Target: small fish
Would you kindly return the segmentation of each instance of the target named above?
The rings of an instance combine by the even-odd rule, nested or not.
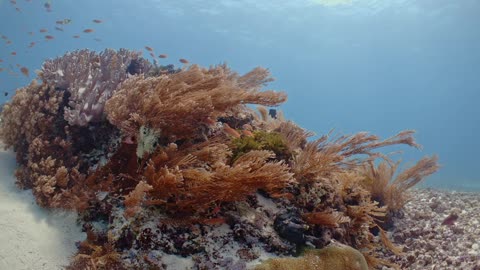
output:
[[[445,225],[449,226],[454,225],[454,224],[457,220],[460,217],[455,213],[453,213],[451,214],[445,218],[441,224],[441,225]]]
[[[94,38],[95,41],[99,42],[103,41],[99,38]]]
[[[223,126],[224,128],[223,129],[224,133],[231,136],[236,138],[240,138],[241,136],[236,130],[232,128],[226,123],[224,123]]]
[[[4,96],[8,96],[8,92],[4,92]]]
[[[40,33],[44,33],[49,31],[48,30],[44,28],[43,28],[39,30]]]
[[[21,9],[17,7],[14,9],[18,12],[21,12]]]
[[[50,9],[51,7],[50,1],[47,1],[44,5],[44,6],[46,9]]]
[[[14,5],[16,4],[16,0],[11,0],[10,3]]]
[[[47,36],[46,34],[45,39],[50,40],[54,39],[54,36],[48,35]]]
[[[55,30],[62,31],[63,33],[64,29],[59,27],[55,27]]]
[[[71,23],[72,21],[73,20],[67,18],[62,20],[58,20],[57,19],[56,24],[62,25],[65,25]]]
[[[16,56],[18,54],[15,52],[11,52],[11,55]]]
[[[153,52],[149,53],[149,55],[153,58],[155,58],[155,56]]]
[[[25,75],[27,77],[29,77],[29,72],[28,68],[24,67],[21,67],[20,70],[24,76]]]
[[[157,57],[162,58],[166,58],[169,56],[166,54],[161,54]]]
[[[16,67],[21,67],[20,64],[19,65],[17,62]]]
[[[34,34],[34,32],[28,32],[29,35],[33,36]]]
[[[9,40],[5,43],[7,44],[11,44],[13,42]]]
[[[184,63],[182,64],[187,64],[190,62],[187,60],[182,58],[178,60],[180,61],[178,62]]]
[[[4,68],[0,68],[0,72],[3,72],[4,70]]]
[[[5,40],[9,39],[8,38],[7,36],[3,35],[0,37]]]
[[[80,36],[78,35],[74,35],[73,38],[80,38]]]
[[[0,63],[3,62],[3,59],[0,59]]]
[[[251,131],[247,130],[242,130],[242,135],[246,136],[247,137],[254,137],[254,135]]]
[[[82,32],[87,33],[91,33],[95,31],[92,29],[86,29]]]
[[[145,49],[148,51],[153,52],[153,49],[151,47],[147,46],[145,46]]]
[[[31,42],[28,47],[31,48],[36,44],[35,42]]]
[[[96,19],[92,20],[94,23],[102,23],[102,20]]]

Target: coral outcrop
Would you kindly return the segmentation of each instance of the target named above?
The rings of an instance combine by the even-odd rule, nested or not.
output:
[[[135,52],[107,50],[101,53],[80,50],[46,62],[39,74],[42,84],[35,82],[19,90],[1,111],[0,140],[16,151],[19,166],[16,173],[19,187],[32,189],[38,203],[44,207],[73,209],[79,212],[87,238],[81,244],[68,269],[249,269],[272,257],[292,257],[307,248],[320,249],[319,253],[308,252],[305,257],[290,260],[307,268],[314,260],[343,265],[344,269],[366,269],[365,262],[371,267],[393,264],[375,257],[379,246],[401,257],[401,248],[390,243],[387,230],[408,199],[407,190],[438,169],[437,157],[426,157],[410,168],[394,176],[397,164],[380,152],[378,148],[401,144],[416,147],[412,131],[404,131],[384,140],[365,132],[334,137],[330,134],[312,140],[312,133],[285,119],[280,111],[269,112],[265,106],[277,106],[286,101],[286,93],[262,89],[272,79],[267,69],[257,68],[241,76],[223,65],[206,68],[191,64],[180,69],[170,66],[153,66]],[[333,253],[342,255],[323,255],[332,241],[343,243],[342,248]],[[285,259],[265,263],[257,269],[266,269]],[[345,268],[349,262],[358,262],[359,268]],[[344,261],[344,256],[353,257],[353,261]],[[247,104],[258,105],[257,111]]]

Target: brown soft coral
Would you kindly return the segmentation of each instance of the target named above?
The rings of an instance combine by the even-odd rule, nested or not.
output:
[[[286,94],[269,91],[259,92],[260,87],[270,80],[269,74],[265,69],[257,68],[243,76],[236,75],[223,65],[207,69],[194,65],[177,73],[158,77],[144,78],[139,76],[125,81],[112,98],[108,100],[105,107],[108,120],[127,134],[136,135],[141,125],[161,131],[162,136],[168,137],[173,136],[177,139],[191,137],[199,128],[202,123],[207,124],[221,116],[236,106],[247,104],[258,104],[274,106],[286,100]]]

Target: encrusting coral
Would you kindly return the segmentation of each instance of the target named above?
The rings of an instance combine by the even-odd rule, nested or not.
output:
[[[77,209],[88,237],[79,246],[79,252],[72,261],[69,269],[175,269],[175,262],[182,262],[196,269],[245,269],[254,267],[265,257],[294,255],[306,248],[323,249],[333,240],[344,244],[367,262],[370,267],[392,264],[375,256],[375,251],[380,245],[401,256],[401,249],[390,242],[387,231],[393,214],[400,212],[408,197],[408,189],[438,169],[437,157],[428,157],[394,177],[397,164],[376,150],[382,147],[401,144],[419,147],[413,138],[413,131],[405,131],[385,140],[364,132],[331,138],[330,134],[311,140],[312,133],[285,119],[281,112],[269,113],[265,106],[278,106],[287,99],[285,93],[261,90],[272,79],[267,69],[257,68],[244,75],[237,74],[224,65],[207,68],[194,65],[177,69],[172,66],[153,66],[135,52],[107,50],[99,54],[85,49],[46,62],[39,76],[43,83],[34,82],[18,91],[1,112],[0,139],[16,151],[19,166],[16,173],[19,187],[32,189],[38,203],[44,207]],[[308,252],[306,260],[299,258],[292,259],[297,265],[321,257]],[[257,269],[273,269],[274,261]],[[246,104],[259,104],[257,112]],[[385,161],[376,167],[375,162],[380,159]],[[364,260],[358,269],[365,269]]]

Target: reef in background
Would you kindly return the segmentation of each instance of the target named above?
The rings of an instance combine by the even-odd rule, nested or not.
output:
[[[106,50],[100,54],[86,50],[75,51],[45,63],[38,75],[41,83],[35,81],[18,91],[1,111],[0,139],[15,151],[19,167],[16,172],[19,187],[32,190],[39,205],[50,208],[64,208],[78,211],[88,239],[78,244],[79,250],[68,269],[175,269],[179,265],[196,269],[247,269],[270,257],[299,255],[304,248],[323,248],[333,240],[360,250],[370,267],[393,264],[375,256],[377,247],[385,246],[394,254],[401,254],[401,249],[392,245],[387,235],[394,216],[398,216],[408,199],[407,190],[438,169],[437,157],[426,157],[402,172],[396,172],[398,164],[376,150],[381,147],[400,144],[418,147],[412,136],[414,131],[403,131],[392,137],[384,140],[364,132],[348,136],[323,136],[315,140],[307,139],[313,135],[274,111],[270,114],[264,106],[277,106],[286,100],[285,93],[261,90],[272,78],[265,68],[256,68],[244,75],[237,74],[224,65],[205,68],[195,65],[177,69],[170,65],[163,67],[153,66],[137,53],[122,49],[118,51]],[[259,104],[258,111],[250,109],[247,104]]]

